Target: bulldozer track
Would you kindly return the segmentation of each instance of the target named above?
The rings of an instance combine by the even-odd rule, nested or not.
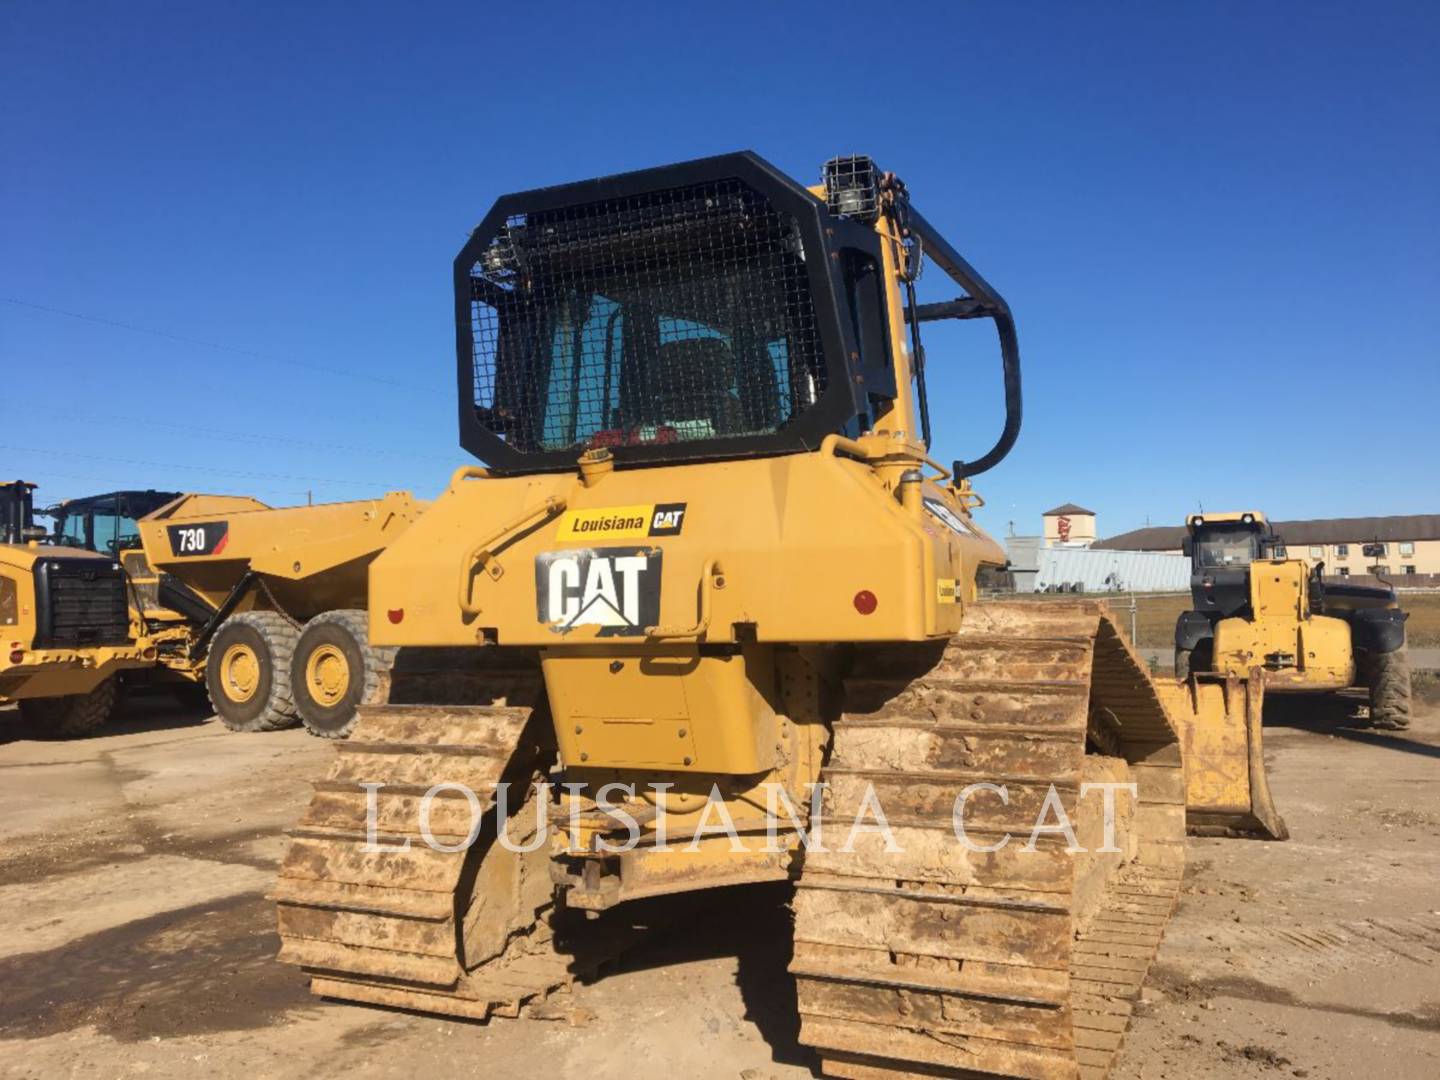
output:
[[[1178,896],[1183,867],[1185,788],[1177,737],[1143,665],[1099,604],[979,604],[967,613],[964,629],[946,644],[875,647],[861,651],[845,686],[846,703],[826,770],[828,817],[852,819],[873,787],[902,852],[885,851],[880,834],[859,836],[852,851],[810,851],[797,887],[794,960],[804,1042],[818,1050],[826,1074],[863,1080],[905,1077],[1104,1077],[1122,1042],[1131,1011]],[[1051,787],[1087,847],[1081,783],[1134,780],[1139,791],[1117,855],[1070,855],[1063,837],[1047,836],[1023,849]],[[1009,804],[976,796],[967,807],[966,834],[979,846],[1014,838],[995,852],[968,851],[952,832],[954,800],[967,784],[1005,784]]]
[[[312,799],[292,837],[275,892],[282,961],[298,964],[309,976],[316,995],[483,1020],[493,1015],[510,1016],[593,970],[606,956],[569,950],[560,934],[544,848],[494,870],[507,857],[495,840],[498,783],[522,792],[553,757],[538,665],[503,658],[483,672],[450,670],[428,690],[434,697],[492,697],[488,705],[362,705],[351,740],[339,743],[328,777],[315,783]],[[433,798],[424,836],[421,803],[436,783],[462,784],[478,797],[481,827],[475,844],[462,847],[476,817],[470,801],[454,790]],[[391,700],[426,696],[425,675],[398,664]],[[396,850],[366,850],[370,790],[375,783],[375,844]],[[507,807],[516,826],[534,814]],[[584,936],[596,947],[605,947],[604,933]]]

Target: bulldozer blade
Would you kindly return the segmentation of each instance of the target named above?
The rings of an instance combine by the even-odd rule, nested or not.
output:
[[[1289,839],[1288,829],[1274,805],[1268,784],[1263,751],[1262,710],[1265,686],[1263,672],[1253,669],[1248,679],[1196,673],[1183,682],[1157,681],[1157,689],[1181,737],[1186,783],[1186,828],[1191,835],[1234,836],[1282,840]]]

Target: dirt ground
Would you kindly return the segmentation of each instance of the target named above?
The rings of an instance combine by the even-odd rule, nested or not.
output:
[[[688,1076],[762,1080],[812,1076],[812,1060],[797,1044],[793,986],[786,975],[789,925],[783,887],[741,890],[667,900],[662,926],[606,977],[571,994],[562,1019],[469,1024],[312,999],[299,973],[278,963],[267,890],[284,846],[282,830],[297,815],[332,750],[300,731],[240,736],[154,700],[138,699],[104,735],[65,743],[16,739],[13,715],[1,712],[0,818],[0,1075],[8,1077],[376,1077],[426,1075],[584,1075],[594,1079]],[[1124,1080],[1217,1077],[1440,1077],[1440,709],[1429,705],[1408,735],[1384,735],[1345,728],[1343,710],[1292,705],[1271,711],[1266,733],[1275,797],[1294,834],[1290,843],[1192,839],[1187,887],[1115,1073]]]

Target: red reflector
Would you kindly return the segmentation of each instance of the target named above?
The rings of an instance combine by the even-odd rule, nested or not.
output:
[[[9,657],[11,663],[19,663],[23,661],[25,655],[24,650],[19,649],[15,649],[10,652]]]
[[[398,624],[404,619],[404,613],[403,609],[388,609],[387,614],[388,620],[393,624]]]
[[[878,606],[878,601],[875,595],[869,590],[863,590],[856,593],[853,599],[854,608],[862,615],[872,614]]]

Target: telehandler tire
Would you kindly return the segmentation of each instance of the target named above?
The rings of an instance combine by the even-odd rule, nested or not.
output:
[[[1379,729],[1400,730],[1409,728],[1411,716],[1411,682],[1407,651],[1400,649],[1392,652],[1372,655],[1367,663],[1370,716],[1371,726]]]
[[[239,732],[271,731],[295,726],[299,719],[291,696],[291,663],[298,633],[291,623],[275,611],[253,611],[229,617],[219,628],[210,642],[206,667],[206,688],[218,716],[228,729]]]
[[[311,734],[325,738],[345,738],[351,733],[360,704],[376,704],[398,650],[368,645],[368,614],[362,610],[333,610],[314,617],[304,626],[296,645],[291,668],[292,698],[302,721]]]
[[[86,735],[103,726],[111,716],[119,700],[119,679],[113,676],[106,679],[88,693],[48,698],[24,699],[19,702],[22,721],[43,737],[60,738]]]

